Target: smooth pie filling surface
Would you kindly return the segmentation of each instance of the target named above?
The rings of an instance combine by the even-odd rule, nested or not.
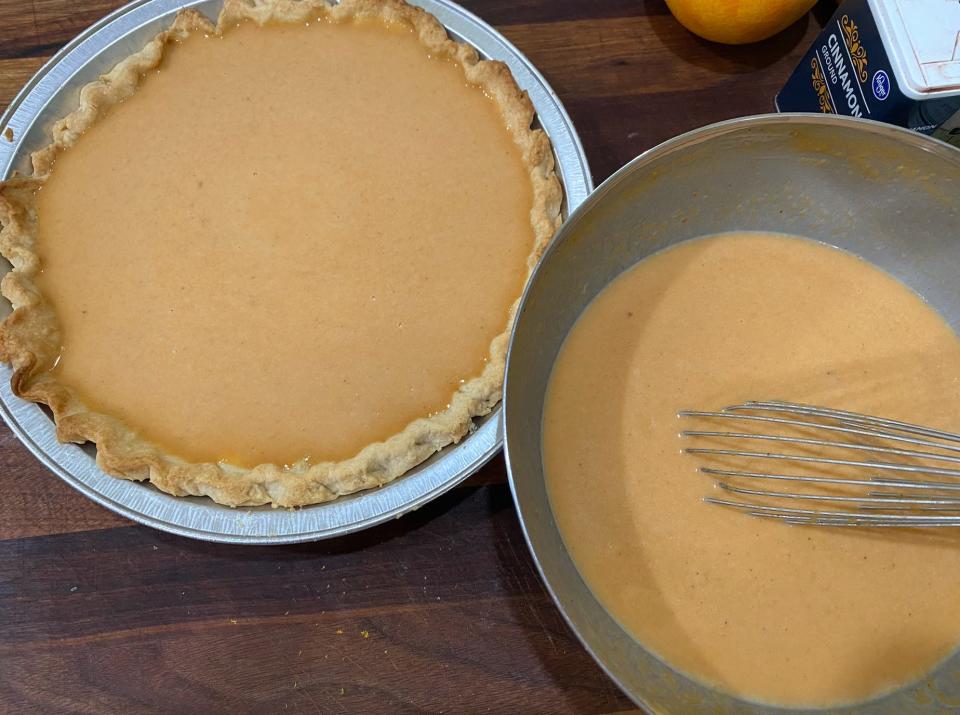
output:
[[[151,442],[192,463],[225,461],[238,466],[341,460],[401,430],[413,419],[443,410],[464,379],[481,373],[493,337],[504,330],[510,307],[521,291],[532,246],[530,179],[497,107],[453,62],[432,58],[409,28],[365,21],[235,26],[221,36],[194,33],[167,51],[162,63],[123,104],[115,108],[58,158],[50,178],[40,191],[38,245],[44,268],[37,284],[56,309],[64,346],[55,372],[94,410],[119,417]]]
[[[789,705],[824,705],[865,698],[919,677],[948,655],[960,640],[960,535],[954,529],[933,532],[792,527],[743,515],[701,502],[713,490],[711,479],[694,471],[703,460],[680,452],[678,409],[717,409],[749,399],[784,399],[888,416],[956,431],[960,428],[960,341],[938,314],[902,284],[858,258],[811,241],[786,236],[748,233],[723,235],[686,242],[639,263],[611,284],[586,310],[563,345],[550,380],[544,418],[544,460],[551,503],[566,544],[588,585],[628,631],[670,664],[740,696]]]

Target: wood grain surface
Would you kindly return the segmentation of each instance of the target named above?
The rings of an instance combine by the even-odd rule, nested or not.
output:
[[[633,707],[577,643],[543,589],[524,544],[509,497],[502,458],[497,458],[464,486],[398,521],[340,540],[290,547],[234,547],[193,542],[134,525],[85,499],[55,478],[3,427],[0,438],[0,713],[189,713],[484,712],[611,713]],[[677,25],[663,3],[647,0],[469,0],[463,5],[498,28],[536,64],[564,102],[583,140],[597,183],[643,150],[686,130],[734,116],[772,111],[774,96],[830,13],[828,4],[769,41],[747,47],[726,47],[699,40]],[[119,5],[111,0],[0,0],[0,110],[60,45]]]

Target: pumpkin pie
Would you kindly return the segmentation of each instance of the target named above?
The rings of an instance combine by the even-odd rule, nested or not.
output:
[[[436,18],[399,0],[255,0],[227,0],[215,25],[194,10],[180,11],[171,27],[80,92],[79,107],[52,127],[52,144],[33,155],[33,173],[0,184],[0,249],[13,265],[1,285],[14,310],[0,327],[0,358],[12,365],[15,394],[51,407],[60,441],[96,443],[98,466],[116,477],[148,481],[173,495],[204,495],[227,505],[301,506],[385,484],[469,433],[473,418],[489,413],[500,397],[508,331],[524,282],[559,224],[561,195],[548,138],[532,125],[534,109],[503,63],[479,60],[475,49],[450,39]]]

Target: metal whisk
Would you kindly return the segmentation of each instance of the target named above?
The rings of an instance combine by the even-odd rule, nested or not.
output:
[[[719,466],[701,466],[699,471],[717,478],[717,486],[735,498],[704,497],[704,501],[753,515],[801,525],[885,527],[960,527],[960,438],[959,434],[852,412],[781,401],[750,401],[718,411],[683,410],[678,416],[761,428],[758,432],[684,429],[680,434],[684,440],[697,439],[697,446],[684,446],[685,453],[700,455]],[[791,473],[740,470],[743,460],[791,465]],[[773,442],[775,452],[749,446]],[[778,482],[791,491],[776,491],[765,487]],[[935,464],[950,463],[958,467],[949,468]]]

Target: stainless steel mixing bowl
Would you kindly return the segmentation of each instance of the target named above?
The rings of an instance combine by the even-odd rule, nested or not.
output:
[[[587,304],[622,271],[660,249],[697,236],[731,230],[767,230],[803,235],[846,249],[885,269],[921,294],[960,334],[960,151],[926,137],[884,124],[831,116],[771,115],[742,118],[714,125],[677,137],[636,158],[601,185],[569,219],[542,261],[524,297],[513,334],[506,377],[504,406],[506,455],[513,493],[527,540],[545,582],[573,630],[611,677],[639,704],[656,713],[765,713],[802,711],[746,702],[709,688],[669,667],[634,640],[603,608],[581,578],[561,539],[548,501],[541,455],[541,423],[546,384],[561,343]],[[956,653],[928,677],[918,683],[866,703],[834,708],[830,712],[882,714],[960,712],[960,653]]]

